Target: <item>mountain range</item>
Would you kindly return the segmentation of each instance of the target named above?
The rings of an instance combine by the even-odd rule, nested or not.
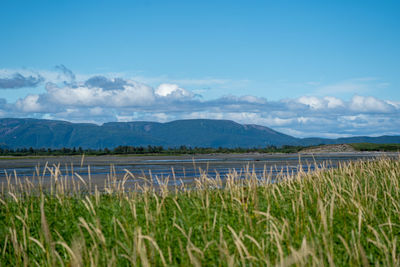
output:
[[[23,118],[2,118],[0,122],[0,146],[11,148],[48,148],[77,147],[97,149],[102,148],[113,148],[120,145],[139,146],[153,146],[176,147],[183,145],[194,147],[256,147],[292,145],[303,146],[326,144],[359,143],[363,142],[374,143],[400,143],[400,136],[390,136],[370,137],[364,136],[334,139],[316,138],[298,138],[275,131],[267,127],[251,124],[241,124],[227,120],[214,120],[202,119],[180,120],[164,123],[140,121],[134,122],[111,122],[100,125],[88,123],[73,123],[64,121]]]

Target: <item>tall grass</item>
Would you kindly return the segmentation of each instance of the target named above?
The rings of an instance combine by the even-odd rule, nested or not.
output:
[[[202,172],[192,186],[167,186],[168,178],[162,180],[156,188],[150,181],[138,184],[131,190],[127,190],[126,182],[132,175],[128,172],[119,180],[111,170],[102,192],[88,180],[84,180],[78,175],[62,174],[57,166],[47,169],[52,171],[51,182],[46,184],[38,169],[35,179],[19,179],[16,174],[8,175],[8,182],[1,187],[0,208],[0,266],[128,266],[132,265],[153,266],[199,266],[203,265],[230,266],[287,266],[292,265],[325,266],[366,266],[371,265],[400,266],[400,160],[383,158],[375,161],[362,161],[342,164],[336,169],[320,169],[308,174],[301,171],[297,174],[283,177],[276,183],[271,183],[269,173],[259,177],[249,168],[245,172],[246,179],[234,171],[223,177],[211,179]]]

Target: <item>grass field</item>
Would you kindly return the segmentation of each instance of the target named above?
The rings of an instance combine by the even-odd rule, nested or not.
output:
[[[293,265],[304,266],[366,266],[371,265],[400,266],[400,160],[383,158],[375,161],[362,161],[345,164],[336,169],[320,169],[310,174],[301,172],[295,176],[281,177],[281,182],[271,183],[267,173],[262,177],[256,177],[249,168],[246,179],[238,179],[238,174],[233,172],[223,179],[209,179],[203,175],[192,186],[170,187],[162,185],[154,188],[151,184],[139,186],[134,190],[126,190],[124,182],[130,177],[129,173],[121,180],[116,180],[111,173],[104,192],[100,192],[87,181],[82,180],[74,181],[53,168],[52,184],[45,186],[41,183],[39,173],[35,184],[10,177],[8,183],[2,185],[0,201],[0,266],[128,266],[132,265],[153,266],[199,266],[203,265],[222,266],[286,266]]]

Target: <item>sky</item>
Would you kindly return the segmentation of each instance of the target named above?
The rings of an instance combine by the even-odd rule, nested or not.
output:
[[[26,117],[97,123],[113,121],[167,121],[196,118],[227,119],[246,124],[260,124],[297,137],[326,137],[399,135],[400,128],[400,1],[340,1],[251,1],[208,1],[124,1],[120,0],[106,1],[56,1],[2,0],[0,4],[0,117]]]

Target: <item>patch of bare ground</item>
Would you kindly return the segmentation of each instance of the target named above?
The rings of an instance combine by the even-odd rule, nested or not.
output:
[[[328,153],[347,152],[356,152],[356,151],[351,145],[347,144],[335,144],[331,145],[323,145],[315,147],[307,148],[300,151],[300,153]]]

